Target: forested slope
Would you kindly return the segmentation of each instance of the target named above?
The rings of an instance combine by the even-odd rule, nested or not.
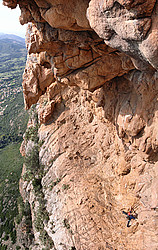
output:
[[[15,218],[17,214],[17,201],[20,195],[19,196],[18,184],[21,172],[22,165],[23,161],[19,151],[20,143],[22,140],[24,131],[25,131],[28,118],[28,115],[24,108],[23,96],[21,84],[22,82],[22,76],[24,69],[26,58],[26,53],[25,42],[22,38],[11,35],[0,34],[0,184],[0,249],[11,249],[13,244],[17,245],[16,244],[16,231],[14,223]]]

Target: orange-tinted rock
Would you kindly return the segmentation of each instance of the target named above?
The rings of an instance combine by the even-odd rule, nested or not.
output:
[[[12,1],[8,0],[4,0],[6,1],[3,1],[3,5],[4,5],[12,9],[16,8],[17,6],[17,0],[10,0]]]
[[[61,250],[66,249],[88,250],[95,249],[158,249],[157,236],[157,208],[157,189],[158,185],[157,176],[158,131],[157,127],[158,119],[158,106],[157,102],[158,90],[157,59],[157,2],[153,0],[149,1],[139,0],[134,1],[130,0],[106,1],[97,0],[86,1],[38,0],[29,2],[27,0],[19,2],[23,13],[23,23],[32,18],[34,24],[29,26],[27,38],[28,57],[23,84],[25,101],[28,108],[38,101],[37,109],[40,127],[38,125],[37,144],[31,141],[27,142],[22,146],[26,155],[31,148],[38,147],[38,164],[34,178],[40,182],[40,193],[37,192],[34,181],[24,181],[22,177],[20,183],[20,191],[24,200],[28,200],[31,205],[31,210],[33,229],[35,240],[30,247],[34,250],[45,248]],[[39,204],[43,204],[43,211],[46,215],[43,220],[43,232],[36,227]],[[131,211],[136,215],[136,220],[131,220],[131,226],[127,228],[127,218],[121,211]],[[55,246],[47,246],[52,239]],[[24,165],[22,176],[27,171]],[[91,30],[86,19],[90,20]],[[43,234],[45,241],[41,241]],[[42,169],[42,173],[37,172]]]
[[[40,123],[45,123],[50,120],[50,119],[52,115],[55,103],[56,102],[52,101],[51,102],[47,104],[42,108],[43,107],[39,108],[39,119]]]
[[[158,59],[157,61],[158,55],[158,25],[157,27],[158,21],[158,5],[156,5],[152,15],[152,25],[150,31],[147,36],[142,42],[139,46],[139,48],[142,54],[150,63],[154,68],[158,70]]]
[[[81,1],[83,0],[76,1],[70,0],[67,4],[64,0],[56,1],[56,2],[49,0],[50,7],[46,10],[47,9],[42,10],[41,8],[41,14],[42,16],[50,25],[51,26],[55,28],[61,28],[69,30],[89,30],[90,28],[88,21],[86,17],[86,12],[88,5],[89,0]]]
[[[98,87],[109,81],[117,76],[120,76],[126,73],[131,69],[133,69],[133,65],[128,57],[124,55],[120,56],[116,54],[108,54],[104,56],[99,60],[98,60],[88,67],[76,73],[72,73],[71,75],[67,77],[70,81],[70,84],[79,86],[79,87],[84,89],[93,90]]]
[[[147,69],[148,65],[148,61],[157,70],[157,63],[155,59],[151,59],[157,55],[158,47],[157,42],[157,37],[158,29],[156,25],[157,21],[157,4],[155,0],[147,1],[112,1],[101,1],[91,0],[89,6],[87,13],[88,18],[91,26],[96,32],[100,37],[104,39],[106,44],[116,49],[118,49],[128,54],[135,59],[143,62]],[[142,67],[140,63],[137,69],[143,70],[144,66]]]
[[[120,76],[126,73],[130,70],[134,68],[130,58],[123,54],[117,53],[109,54],[115,52],[102,43],[100,51],[98,48],[99,47],[98,43],[103,42],[95,34],[91,34],[84,32],[85,39],[84,41],[81,32],[76,33],[76,40],[72,40],[72,33],[63,31],[66,35],[66,39],[62,34],[62,31],[55,31],[49,27],[50,32],[45,35],[34,26],[29,26],[27,34],[27,47],[30,55],[28,58],[28,66],[33,57],[33,53],[38,52],[38,58],[35,60],[39,63],[34,62],[34,66],[31,70],[32,65],[30,67],[29,79],[25,79],[25,73],[24,76],[24,96],[26,104],[29,107],[38,100],[45,90],[51,83],[55,82],[52,76],[53,73],[58,83],[62,81],[66,76],[68,85],[72,86],[76,85],[82,88],[92,90],[102,85],[106,82],[117,76]],[[36,82],[37,77],[39,82],[34,84],[34,91],[31,87],[32,82]],[[68,44],[66,41],[71,39],[72,43]],[[54,41],[50,41],[52,33]],[[58,89],[63,86],[59,84]],[[49,90],[47,91],[51,93],[53,91]],[[58,32],[61,36],[57,35]]]
[[[54,76],[52,71],[49,66],[49,64],[44,64],[44,66],[41,66],[37,61],[37,57],[32,55],[30,55],[27,60],[27,65],[25,69],[25,71],[23,75],[23,90],[25,102],[25,106],[28,110],[29,109],[31,105],[37,102],[42,93],[45,93],[46,89],[54,80]]]
[[[20,148],[20,152],[23,157],[25,156],[25,143],[24,140],[21,144]]]

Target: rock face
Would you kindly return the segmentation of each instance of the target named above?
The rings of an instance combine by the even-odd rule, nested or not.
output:
[[[35,117],[31,117],[22,147],[22,153],[25,157],[25,163],[20,184],[20,191],[25,202],[29,202],[31,211],[34,238],[30,244],[31,249],[40,249],[44,248],[61,250],[75,249],[79,250],[104,249],[158,249],[157,237],[158,213],[158,106],[157,98],[158,94],[158,3],[154,0],[117,1],[85,0],[76,1],[50,0],[19,1],[4,0],[4,4],[13,9],[19,4],[21,10],[20,23],[29,23],[26,39],[28,54],[23,83],[25,105],[28,110],[32,104],[38,103],[33,112]],[[127,217],[121,212],[131,210],[137,219],[131,221],[131,226],[127,228]]]
[[[157,59],[158,53],[158,30],[157,26],[158,20],[158,8],[155,0],[143,1],[136,0],[122,1],[123,0],[113,1],[91,0],[89,6],[87,13],[87,16],[90,22],[91,27],[95,30],[100,37],[104,39],[106,44],[112,47],[120,50],[126,53],[132,57],[136,68],[140,70],[144,70],[148,68],[150,63],[154,69],[158,69],[158,63]]]

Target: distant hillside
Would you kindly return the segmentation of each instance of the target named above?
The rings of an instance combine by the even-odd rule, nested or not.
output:
[[[13,39],[5,38],[0,38],[0,63],[3,58],[3,57],[10,56],[11,56],[11,58],[15,57],[17,58],[22,56],[20,55],[26,55],[26,51],[25,44],[23,41],[18,41]]]
[[[22,140],[22,135],[25,130],[25,124],[26,126],[25,120],[27,120],[27,113],[24,109],[24,105],[22,93],[22,75],[25,67],[26,57],[26,50],[24,42],[23,44],[23,39],[13,35],[9,35],[11,38],[4,38],[5,36],[8,37],[8,35],[0,35],[4,39],[0,39],[0,148],[4,147],[12,141],[17,141]],[[17,38],[22,39],[22,41],[17,41]],[[16,39],[10,39],[15,37]]]
[[[20,55],[23,51],[24,49],[24,44],[21,42],[15,40],[7,39],[0,39],[0,54],[4,54],[5,52],[5,55],[13,55],[11,54],[16,52],[19,53],[20,51]],[[16,58],[18,56],[17,54]]]
[[[10,39],[15,41],[22,42],[24,44],[25,43],[25,39],[21,37],[17,36],[13,34],[8,34],[0,33],[0,39]]]

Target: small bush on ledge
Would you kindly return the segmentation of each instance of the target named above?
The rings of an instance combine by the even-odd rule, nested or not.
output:
[[[28,127],[25,133],[25,139],[28,143],[29,140],[31,140],[37,143],[38,141],[38,123],[36,126],[32,126]]]

